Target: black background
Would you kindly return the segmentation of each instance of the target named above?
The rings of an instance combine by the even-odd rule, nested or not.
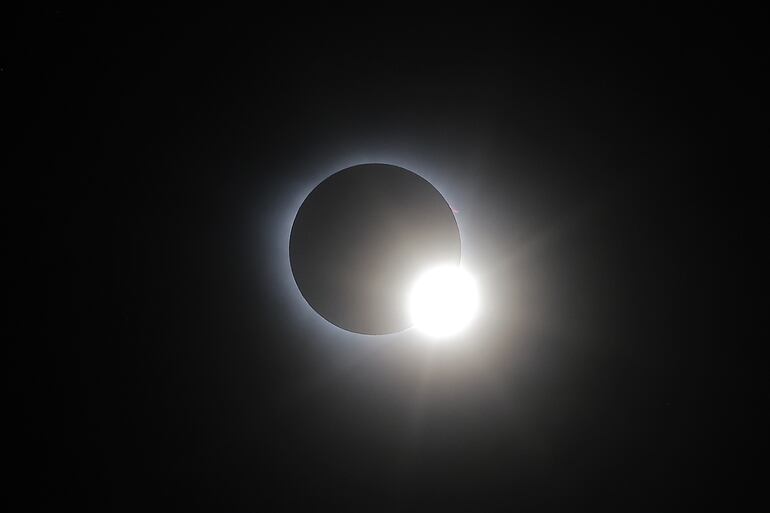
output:
[[[243,13],[137,12],[51,8],[14,14],[2,72],[13,117],[4,190],[11,244],[6,286],[15,304],[7,323],[8,386],[12,419],[13,484],[28,511],[73,505],[84,511],[189,510],[224,511],[308,510],[330,506],[345,511],[400,511],[583,508],[666,510],[728,497],[726,481],[737,464],[721,426],[742,421],[720,407],[735,400],[724,389],[730,335],[719,336],[731,299],[728,257],[739,240],[727,215],[742,177],[728,146],[736,113],[752,105],[752,89],[739,78],[744,67],[754,67],[752,33],[716,8],[680,14],[664,11],[555,13],[534,19],[513,12],[480,18],[369,14],[356,20]],[[433,380],[414,407],[425,355],[405,341],[329,350],[278,300],[269,250],[276,193],[313,182],[303,168],[316,157],[355,151],[377,140],[396,155],[404,149],[459,168],[473,161],[463,177],[445,176],[446,183],[475,184],[488,246],[479,251],[502,258],[518,243],[558,229],[552,241],[520,262],[517,286],[538,321],[517,332],[503,321],[479,331],[494,386],[488,387],[485,372],[465,369],[462,356],[435,355]],[[494,307],[498,321],[510,305],[502,297]],[[529,347],[523,364],[514,344]],[[494,281],[515,283],[504,271]]]

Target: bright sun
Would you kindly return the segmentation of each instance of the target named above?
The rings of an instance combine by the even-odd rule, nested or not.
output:
[[[427,271],[418,278],[413,287],[409,299],[409,309],[413,323],[419,330],[432,337],[440,338],[450,336],[459,332],[470,323],[478,308],[478,295],[476,285],[472,277],[462,269],[453,265],[444,265]]]

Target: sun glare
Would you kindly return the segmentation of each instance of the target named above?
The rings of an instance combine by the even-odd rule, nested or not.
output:
[[[469,274],[459,267],[452,265],[444,265],[427,271],[418,278],[410,293],[409,300],[409,309],[414,326],[423,333],[435,338],[443,338],[457,334],[470,323],[476,313],[478,306],[478,295],[475,282]]]

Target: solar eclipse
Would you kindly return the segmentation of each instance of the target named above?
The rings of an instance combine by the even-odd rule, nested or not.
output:
[[[475,306],[475,293],[466,274],[446,272],[459,266],[461,245],[458,226],[451,208],[438,190],[425,179],[406,169],[388,164],[370,163],[349,167],[325,179],[306,198],[298,211],[291,230],[289,254],[292,272],[300,292],[314,310],[332,324],[351,332],[374,335],[396,333],[415,325],[433,336],[450,335],[467,321]],[[430,273],[435,267],[442,270],[440,274]],[[464,299],[458,300],[456,293],[462,294]]]

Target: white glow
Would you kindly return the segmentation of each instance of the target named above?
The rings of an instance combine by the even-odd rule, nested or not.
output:
[[[415,283],[409,297],[409,309],[413,323],[419,330],[432,337],[441,338],[456,334],[469,324],[475,315],[478,307],[478,295],[476,285],[472,277],[459,267],[452,265],[445,265],[429,270],[420,276]]]

